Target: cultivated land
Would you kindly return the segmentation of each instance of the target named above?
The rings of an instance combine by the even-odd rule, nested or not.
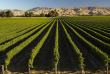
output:
[[[108,66],[110,66],[109,62],[110,60],[110,17],[108,16],[82,16],[80,17],[67,17],[47,18],[0,18],[0,65],[4,65],[6,71],[17,72],[28,72],[28,66],[30,66],[32,71],[36,73],[54,73],[54,71],[57,67],[58,72],[65,73],[73,73],[86,72],[95,73],[93,72],[100,73],[104,73],[106,70]]]

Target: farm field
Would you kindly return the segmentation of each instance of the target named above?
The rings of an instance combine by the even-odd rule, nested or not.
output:
[[[41,17],[37,18],[0,18],[0,65],[4,65],[6,71],[17,72],[28,72],[28,67],[30,67],[32,71],[35,71],[54,72],[54,70],[58,70],[58,73],[61,72],[75,73],[80,71],[85,72],[83,71],[92,73],[97,72],[102,72],[102,71],[106,72],[110,65],[109,63],[110,61],[110,17],[108,16],[79,16],[74,17],[66,17],[46,18]]]

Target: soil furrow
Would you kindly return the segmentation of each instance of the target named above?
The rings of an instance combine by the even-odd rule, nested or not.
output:
[[[77,69],[78,65],[75,58],[74,57],[73,51],[74,53],[73,48],[70,43],[67,37],[66,36],[66,35],[62,26],[60,22],[58,23],[59,25],[59,50],[60,58],[58,66],[59,69],[57,70],[64,71],[72,71]]]

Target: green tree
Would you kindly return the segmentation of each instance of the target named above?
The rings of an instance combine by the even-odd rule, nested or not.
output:
[[[0,14],[0,15],[2,18],[7,16],[6,13],[7,12],[2,11]]]
[[[90,16],[93,16],[94,13],[91,11],[89,12]]]
[[[57,17],[59,14],[56,12],[55,16]]]
[[[55,11],[52,10],[52,11],[48,13],[49,17],[55,17]]]
[[[52,10],[52,12],[51,10],[48,14],[49,17],[54,17],[58,16],[58,13]]]
[[[32,12],[30,12],[28,13],[29,17],[31,17],[35,14]]]
[[[14,16],[12,12],[9,10],[6,12],[7,17],[13,17]]]
[[[44,13],[42,13],[41,12],[40,17],[45,17]]]
[[[45,17],[48,17],[48,14],[45,14]]]
[[[29,17],[29,14],[26,10],[25,15],[25,17]]]

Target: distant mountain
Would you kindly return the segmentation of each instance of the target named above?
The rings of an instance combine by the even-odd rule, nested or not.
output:
[[[35,13],[36,14],[42,14],[40,13],[48,14],[48,11],[49,13],[52,9],[53,10],[59,13],[60,16],[68,16],[81,15],[91,15],[90,11],[91,13],[92,11],[93,15],[110,15],[110,7],[81,7],[67,8],[51,8],[43,7],[39,8],[41,7],[37,7],[29,10],[27,11],[31,11]]]
[[[82,15],[110,15],[110,7],[81,7],[67,8],[54,8],[40,7],[35,7],[37,8],[33,8],[29,10],[26,11],[30,11],[37,15],[41,14],[42,13],[47,14],[52,10],[53,10],[59,13],[59,16],[69,16]],[[15,16],[24,15],[24,13],[25,11],[14,9],[16,10],[11,10]],[[0,11],[4,11],[3,10],[1,10]],[[5,11],[6,11],[5,9],[4,12]]]

